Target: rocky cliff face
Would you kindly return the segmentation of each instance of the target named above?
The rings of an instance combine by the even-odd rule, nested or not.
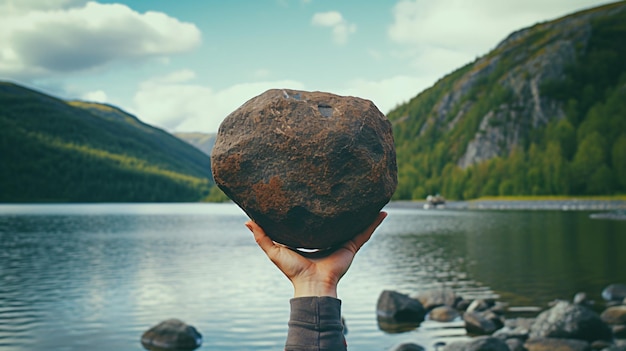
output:
[[[626,5],[622,2],[570,16],[551,22],[541,23],[512,33],[491,52],[460,70],[463,74],[443,80],[437,84],[448,84],[452,87],[446,90],[438,97],[421,125],[418,136],[423,136],[433,127],[443,134],[453,132],[465,118],[477,118],[477,123],[473,123],[473,137],[460,147],[455,163],[462,168],[499,156],[507,156],[525,137],[532,129],[540,127],[555,119],[563,119],[565,115],[563,103],[542,94],[542,86],[547,83],[563,80],[568,66],[576,63],[585,52],[592,33],[592,22],[597,18],[602,18],[626,10]],[[396,124],[411,123],[421,117],[416,115],[413,121],[407,116],[393,119],[393,112],[389,114]]]
[[[395,199],[417,199],[436,193],[457,199],[500,195],[613,194],[626,191],[626,157],[626,24],[626,1],[621,1],[576,13],[553,21],[538,24],[512,33],[489,53],[449,74],[411,100],[387,114],[393,125],[398,160],[399,182]]]

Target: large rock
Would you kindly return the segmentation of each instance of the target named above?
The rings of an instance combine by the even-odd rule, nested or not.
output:
[[[530,334],[530,338],[545,338],[549,337],[558,338],[568,338],[585,340],[591,342],[600,339],[611,339],[611,332],[607,325],[603,322],[597,314],[588,308],[583,306],[570,303],[566,301],[559,301],[550,309],[543,312],[537,317],[535,322],[531,327]]]
[[[397,185],[397,168],[391,124],[371,101],[353,97],[343,97],[328,93],[287,90],[270,90],[245,103],[222,121],[212,153],[212,172],[217,185],[277,242],[296,248],[324,249],[343,243],[365,229],[376,217],[381,208],[389,201]]]
[[[379,319],[383,319],[388,322],[409,323],[419,323],[423,321],[426,314],[426,310],[419,301],[401,293],[389,290],[385,290],[380,294],[377,304],[377,315]]]
[[[177,319],[168,319],[151,328],[142,335],[141,340],[142,345],[147,349],[152,350],[174,350],[178,351],[187,350],[193,350],[199,347],[202,342],[202,335],[193,327]]]

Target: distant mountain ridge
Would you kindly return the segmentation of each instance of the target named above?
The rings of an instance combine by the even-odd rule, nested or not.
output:
[[[209,156],[164,131],[146,124],[135,117],[113,106],[87,102],[75,101],[67,102],[12,83],[0,82],[0,154],[2,158],[0,165],[0,202],[96,202],[197,201],[207,196],[212,186]]]
[[[510,35],[488,54],[446,76],[408,102],[387,113],[394,127],[399,167],[399,184],[395,199],[418,199],[436,193],[459,199],[490,195],[609,194],[626,192],[626,3],[622,1],[584,11],[517,31]]]
[[[194,146],[207,155],[210,156],[216,139],[216,133],[187,132],[176,132],[172,134],[182,140]]]

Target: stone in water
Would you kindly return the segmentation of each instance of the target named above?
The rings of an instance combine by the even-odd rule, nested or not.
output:
[[[228,116],[221,124],[212,154],[212,171],[216,184],[277,242],[293,248],[312,249],[328,249],[346,242],[369,226],[391,198],[397,186],[397,171],[395,150],[390,122],[371,101],[353,97],[344,97],[328,93],[273,89],[250,100]]]
[[[199,347],[202,342],[202,335],[192,326],[188,325],[180,320],[176,319],[168,319],[151,328],[142,335],[141,342],[144,347],[149,350],[159,350],[190,351]]]

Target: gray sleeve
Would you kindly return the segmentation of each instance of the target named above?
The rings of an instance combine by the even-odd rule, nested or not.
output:
[[[285,351],[339,351],[347,349],[341,321],[341,301],[335,298],[329,297],[299,297],[290,300],[291,310],[288,334],[285,349]]]

